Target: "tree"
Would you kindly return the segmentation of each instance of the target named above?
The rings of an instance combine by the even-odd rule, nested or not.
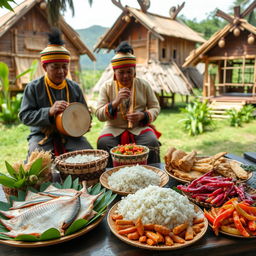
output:
[[[47,0],[47,6],[49,22],[53,25],[57,25],[60,15],[64,13],[67,9],[68,6],[71,9],[73,17],[75,13],[73,0]],[[88,0],[88,1],[91,7],[93,0]]]
[[[207,18],[203,20],[198,22],[196,19],[190,20],[185,17],[186,16],[181,15],[180,18],[185,24],[194,30],[201,34],[202,34],[205,39],[209,39],[215,32],[224,27],[227,23],[221,19],[215,16],[215,11],[212,11]]]
[[[16,2],[13,0],[0,0],[0,8],[5,8],[11,11],[13,11],[13,10],[9,2],[14,3]]]

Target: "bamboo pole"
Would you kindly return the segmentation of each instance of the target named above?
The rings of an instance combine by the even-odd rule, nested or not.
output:
[[[252,94],[253,98],[255,95],[256,81],[256,57],[254,60],[254,83],[252,91],[253,96]]]

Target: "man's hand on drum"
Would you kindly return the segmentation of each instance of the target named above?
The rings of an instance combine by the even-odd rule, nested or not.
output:
[[[127,99],[131,96],[131,92],[129,88],[123,88],[121,89],[120,89],[116,98],[112,103],[113,108],[117,108],[120,103],[121,103],[123,99]]]
[[[64,111],[67,107],[70,104],[67,102],[62,100],[60,101],[55,101],[53,105],[51,107],[49,111],[49,115],[52,116],[53,116]]]
[[[143,112],[137,111],[138,112],[131,113],[126,115],[128,121],[133,122],[131,123],[136,123],[142,120],[144,117],[145,116]]]

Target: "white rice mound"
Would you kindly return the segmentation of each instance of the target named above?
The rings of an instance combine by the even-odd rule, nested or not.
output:
[[[86,155],[78,154],[74,156],[71,156],[65,159],[64,161],[67,163],[86,163],[94,161],[100,159],[100,156],[95,156],[91,154]]]
[[[154,185],[159,186],[161,181],[160,177],[158,174],[151,170],[139,165],[134,165],[136,166],[125,167],[120,169],[116,172],[113,172],[108,178],[108,183],[111,188],[118,191],[122,191],[126,192],[133,193],[140,189],[144,188],[150,185]]]
[[[131,220],[135,220],[141,216],[143,224],[156,224],[163,225],[169,228],[172,228],[178,225],[182,224],[186,222],[192,224],[193,218],[197,216],[197,214],[194,209],[194,206],[189,202],[188,198],[180,194],[169,188],[163,188],[156,186],[151,186],[151,185],[146,188],[139,190],[134,194],[130,194],[122,199],[118,204],[117,211],[119,214],[123,215],[124,219]]]

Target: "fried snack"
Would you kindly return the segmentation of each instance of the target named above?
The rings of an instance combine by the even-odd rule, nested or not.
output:
[[[171,166],[174,168],[178,168],[179,170],[179,160],[183,158],[183,157],[187,155],[184,151],[180,150],[176,150],[172,153]]]
[[[180,169],[186,172],[189,172],[191,169],[195,161],[195,158],[197,153],[196,151],[192,151],[192,152],[184,156],[183,158],[179,160],[178,164]]]
[[[219,153],[218,153],[213,156],[212,157],[212,162],[210,163],[214,163],[215,162],[222,157],[228,153],[226,152],[221,152]]]
[[[185,179],[189,181],[191,181],[195,178],[191,177],[190,173],[184,172],[177,169],[172,169],[172,170],[174,174],[174,176],[179,177],[177,178]]]
[[[180,170],[176,169],[172,169],[173,172],[176,177],[188,180],[189,181],[191,181],[200,177],[201,175],[202,177],[202,173],[195,171],[188,172],[184,172]]]
[[[203,163],[201,164],[196,164],[192,166],[191,170],[193,171],[197,171],[203,173],[205,173],[211,171],[213,167],[211,164]]]
[[[165,163],[168,170],[169,170],[169,168],[171,165],[172,156],[173,152],[177,149],[175,147],[171,147],[171,149],[170,147],[167,153],[164,157]]]
[[[246,179],[248,178],[248,174],[240,165],[240,164],[235,161],[230,160],[230,166],[231,168],[239,179]]]
[[[195,160],[195,164],[211,164],[212,160],[212,157],[204,157],[206,158],[197,159]]]
[[[226,163],[219,163],[221,164],[217,164],[214,166],[214,170],[215,172],[220,174],[225,177],[230,177],[236,179],[236,175],[232,170],[229,164],[229,167],[228,167]]]

